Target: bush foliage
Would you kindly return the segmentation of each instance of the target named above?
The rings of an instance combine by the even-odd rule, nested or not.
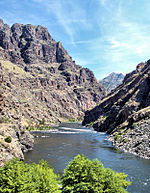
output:
[[[123,193],[127,192],[126,189],[130,183],[130,182],[126,180],[127,175],[120,173],[116,173],[110,169],[105,169],[102,164],[97,159],[93,161],[89,160],[83,155],[78,155],[70,163],[64,171],[61,183],[58,179],[58,177],[48,165],[46,161],[40,161],[39,164],[27,164],[22,162],[17,159],[12,160],[7,162],[4,167],[0,168],[0,192],[7,193],[57,193],[61,192],[66,193]],[[62,182],[62,188],[60,188]]]
[[[4,141],[8,143],[11,143],[12,141],[12,140],[11,136],[9,136],[5,138]]]
[[[59,184],[58,177],[56,174],[54,174],[52,169],[48,166],[47,162],[43,161],[39,162],[39,164],[34,163],[30,165],[31,164],[25,164],[17,159],[13,159],[15,160],[8,161],[3,168],[0,168],[0,192],[7,193],[19,193],[17,192],[24,193],[58,193],[60,192],[58,184]]]
[[[102,163],[100,163],[97,159],[93,160],[94,161],[88,159],[83,155],[79,155],[75,157],[73,161],[71,161],[67,168],[64,171],[64,173],[62,177],[62,188],[64,193],[72,193],[76,192],[81,193],[123,193],[127,192],[126,189],[129,186],[130,182],[126,180],[127,175],[123,173],[119,173],[115,172],[110,169],[106,168],[107,169],[104,168]]]

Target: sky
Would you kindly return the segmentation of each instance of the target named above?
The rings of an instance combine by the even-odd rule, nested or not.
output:
[[[97,79],[100,80],[112,72],[117,72],[125,74],[135,69],[138,63],[147,61],[150,57],[150,1],[148,0],[0,0],[0,18],[4,20],[4,23],[11,25],[15,23],[42,25],[48,28],[49,32],[56,41],[60,41],[76,63],[84,67],[90,68],[94,73]]]

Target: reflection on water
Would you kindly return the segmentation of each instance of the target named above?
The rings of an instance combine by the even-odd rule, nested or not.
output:
[[[67,166],[69,161],[70,161],[78,154],[82,153],[89,158],[92,159],[98,158],[104,165],[105,167],[109,167],[114,170],[119,172],[123,172],[128,174],[128,179],[134,183],[129,187],[128,191],[132,193],[150,193],[150,160],[146,160],[138,158],[133,155],[123,152],[113,147],[112,146],[111,142],[107,140],[107,134],[94,132],[90,128],[86,129],[79,124],[73,124],[67,123],[67,124],[60,125],[61,129],[51,133],[42,133],[34,134],[39,137],[35,139],[35,143],[34,150],[29,152],[25,153],[25,162],[37,162],[42,159],[47,160],[50,165],[54,168],[55,172],[62,174],[63,170]],[[62,127],[69,128],[63,131]],[[72,132],[73,129],[77,129],[77,131]]]

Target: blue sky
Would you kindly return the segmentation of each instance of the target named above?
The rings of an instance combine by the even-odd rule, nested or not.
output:
[[[112,72],[118,72],[127,73],[133,70],[138,63],[147,61],[150,57],[150,1],[148,0],[0,0],[0,16],[7,24],[11,25],[14,23],[21,23],[25,24],[30,23],[34,25],[42,25],[48,28],[49,32],[56,41],[60,41],[75,61],[78,64],[91,69],[99,80]]]

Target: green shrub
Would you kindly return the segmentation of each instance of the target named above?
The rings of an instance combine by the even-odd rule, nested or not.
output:
[[[30,131],[37,130],[37,128],[30,126],[26,126],[25,128],[24,126],[24,130]]]
[[[57,175],[53,173],[53,169],[52,169],[48,166],[47,162],[43,161],[39,162],[39,164],[34,164],[36,163],[31,164],[31,165],[23,163],[23,162],[16,159],[7,162],[4,166],[5,167],[0,168],[0,192],[7,193],[57,193],[61,192],[59,189],[59,185],[58,177]]]
[[[71,161],[67,168],[64,171],[64,173],[62,177],[62,191],[65,193],[75,193],[73,192],[80,193],[123,193],[127,192],[126,189],[130,184],[130,182],[126,180],[127,175],[123,173],[117,173],[113,171],[110,169],[106,169],[104,168],[102,163],[100,163],[97,159],[92,161],[88,159],[83,155],[79,155],[75,157],[73,161]]]
[[[42,120],[39,120],[39,125],[44,125],[45,123],[45,119],[43,117]]]
[[[132,126],[134,128],[138,127],[137,126],[137,123],[133,123]]]
[[[115,141],[119,141],[121,136],[122,135],[115,135],[114,139]]]
[[[25,132],[23,129],[21,132],[21,134],[22,136]]]
[[[125,140],[124,138],[124,143],[127,143],[128,141],[127,137]]]
[[[28,126],[24,127],[25,130],[30,131],[44,130],[49,130],[53,129],[53,127],[48,125],[38,125],[34,127],[30,126]]]
[[[11,143],[12,141],[12,140],[11,136],[9,136],[5,138],[4,141],[8,143]]]
[[[94,122],[90,122],[89,124],[92,128],[94,123]]]
[[[11,122],[8,118],[2,117],[2,123],[10,123]]]
[[[72,122],[76,122],[78,121],[74,118],[69,118],[68,121],[74,123]]]

